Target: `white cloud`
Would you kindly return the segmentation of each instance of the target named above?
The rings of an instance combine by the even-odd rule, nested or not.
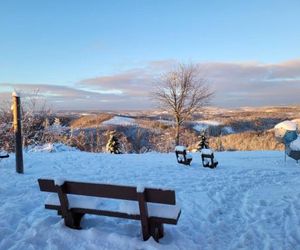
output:
[[[40,93],[52,104],[57,108],[70,109],[143,109],[155,107],[149,97],[149,93],[160,74],[173,68],[176,62],[172,60],[154,61],[140,67],[110,75],[106,75],[82,80],[74,85],[70,86],[35,84],[16,84],[0,83],[0,96],[1,100],[10,98],[10,94],[13,89],[23,90],[26,93],[38,88]],[[276,105],[299,104],[300,82],[300,60],[294,60],[275,64],[264,64],[256,62],[234,63],[223,63],[213,62],[199,63],[200,71],[211,87],[215,92],[215,97],[212,104],[220,106],[231,107],[247,106]]]

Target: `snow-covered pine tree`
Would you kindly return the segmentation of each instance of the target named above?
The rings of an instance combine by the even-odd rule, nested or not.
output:
[[[50,123],[48,118],[44,118],[46,119],[44,120],[43,125],[44,129],[48,129],[50,127]]]
[[[65,134],[67,128],[61,125],[61,123],[60,119],[56,117],[54,120],[53,124],[49,127],[48,126],[48,130],[52,133],[56,135],[61,135]]]
[[[60,119],[56,117],[54,120],[53,126],[60,127],[61,125]]]
[[[121,149],[121,146],[118,139],[116,135],[116,131],[114,130],[109,132],[109,139],[106,145],[106,150],[112,154],[120,154],[121,152],[120,147]]]
[[[200,151],[204,148],[209,148],[208,138],[207,137],[205,131],[202,131],[200,135],[198,137],[200,141],[199,142],[197,150]]]

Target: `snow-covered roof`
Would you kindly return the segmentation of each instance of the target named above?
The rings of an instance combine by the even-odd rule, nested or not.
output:
[[[293,131],[297,130],[297,123],[292,121],[291,121],[288,120],[284,121],[280,123],[279,123],[273,128],[278,129],[283,129],[291,131]]]

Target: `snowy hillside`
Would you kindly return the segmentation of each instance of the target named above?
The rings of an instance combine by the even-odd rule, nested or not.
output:
[[[117,116],[115,116],[109,120],[103,122],[102,125],[121,125],[123,126],[136,125],[135,119],[134,119],[127,117]]]
[[[221,123],[217,121],[209,120],[204,120],[200,121],[192,122],[196,125],[193,126],[193,129],[199,132],[205,130],[210,126],[216,126],[221,125]]]
[[[50,152],[29,152],[24,154],[25,175],[15,174],[13,156],[0,162],[0,249],[144,249],[223,249],[300,249],[300,166],[289,158],[285,164],[283,153],[274,151],[256,152],[230,152],[216,153],[220,165],[214,170],[201,167],[199,154],[193,153],[193,161],[190,167],[177,164],[174,154],[161,154],[157,153],[116,155],[89,153],[76,151]],[[39,177],[59,178],[104,183],[139,185],[172,189],[176,190],[176,199],[183,210],[177,226],[165,225],[165,236],[158,245],[152,238],[145,242],[141,238],[139,221],[87,215],[82,222],[83,230],[73,230],[64,226],[63,222],[56,212],[43,209],[47,194],[40,192],[37,181]]]

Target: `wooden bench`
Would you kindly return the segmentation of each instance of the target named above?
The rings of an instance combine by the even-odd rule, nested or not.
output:
[[[39,186],[41,191],[50,192],[52,193],[46,201],[45,208],[55,210],[61,215],[64,220],[65,225],[71,228],[77,229],[81,229],[80,224],[82,217],[86,214],[91,214],[123,218],[136,220],[140,220],[141,224],[143,240],[147,240],[151,236],[158,242],[159,238],[163,237],[164,233],[163,224],[171,224],[176,225],[180,216],[181,211],[175,200],[175,191],[150,188],[91,183],[87,183],[71,181],[57,181],[46,179],[38,179]],[[120,206],[120,200],[123,200],[123,207],[116,207],[116,201]],[[110,200],[102,198],[110,198]]]
[[[183,146],[176,146],[175,149],[175,153],[177,160],[178,163],[186,165],[190,165],[192,160],[192,156],[189,154],[187,152],[186,148]]]
[[[3,155],[1,156],[0,154],[0,159],[7,158],[9,157],[8,153],[7,155]]]
[[[218,163],[219,162],[215,160],[213,151],[209,149],[202,149],[201,151],[201,155],[203,167],[206,167],[213,168],[217,167]]]

